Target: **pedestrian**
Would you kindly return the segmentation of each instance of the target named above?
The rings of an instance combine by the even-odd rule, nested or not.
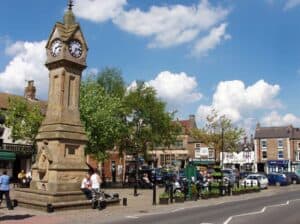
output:
[[[95,172],[91,175],[90,179],[91,183],[91,187],[93,191],[94,190],[98,192],[99,192],[101,183],[101,179],[99,174],[98,171],[93,171]]]
[[[27,180],[26,179],[26,175],[24,171],[25,170],[20,170],[22,171],[18,174],[19,186],[22,187],[26,187]]]
[[[92,199],[91,184],[90,178],[90,174],[86,174],[86,175],[83,179],[81,185],[81,190],[86,196],[88,200]]]
[[[5,195],[6,203],[7,208],[10,210],[14,209],[13,208],[10,198],[9,192],[10,190],[10,178],[7,174],[7,170],[3,171],[3,175],[0,176],[0,205],[3,199],[3,194]]]

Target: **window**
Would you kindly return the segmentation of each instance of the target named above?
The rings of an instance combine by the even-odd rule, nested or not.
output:
[[[299,161],[300,161],[300,151],[297,151],[296,154],[296,160]]]
[[[281,150],[279,150],[278,153],[278,159],[283,159],[284,157],[283,151]]]
[[[283,148],[283,140],[282,139],[278,139],[277,142],[277,147],[279,148]]]
[[[209,149],[208,153],[209,151],[208,158],[210,159],[214,159],[214,149]]]
[[[178,148],[183,148],[183,142],[181,139],[180,141],[176,141],[174,144],[175,147]]]
[[[300,142],[298,142],[298,148],[300,151]]]
[[[262,149],[266,149],[267,147],[267,141],[265,140],[261,140],[261,145]]]
[[[195,146],[195,148],[200,148],[201,147],[201,143],[196,143]]]
[[[262,159],[267,159],[267,151],[263,151],[262,154]]]

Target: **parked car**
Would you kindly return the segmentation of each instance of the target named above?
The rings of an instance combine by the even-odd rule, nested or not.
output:
[[[239,177],[241,179],[245,179],[248,175],[253,174],[253,172],[243,171],[245,172],[240,172]]]
[[[282,174],[285,174],[289,179],[290,183],[295,184],[300,184],[300,176],[299,176],[294,172],[285,172]]]
[[[267,189],[269,184],[268,178],[265,175],[261,174],[249,174],[246,178],[241,181],[241,185],[242,184],[246,183],[246,186],[260,186],[261,189]]]
[[[288,179],[287,175],[280,173],[272,173],[268,174],[268,177],[269,185],[273,185],[280,186],[288,185],[290,184],[289,177]]]

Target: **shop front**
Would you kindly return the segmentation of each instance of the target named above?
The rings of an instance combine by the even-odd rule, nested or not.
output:
[[[254,170],[254,151],[243,151],[238,153],[234,152],[227,152],[221,153],[221,160],[223,163],[223,167],[225,168],[236,169],[240,171],[241,172],[253,172]],[[224,158],[223,156],[224,153]]]
[[[268,172],[266,173],[279,172],[285,172],[289,171],[289,160],[269,160],[267,163],[268,168]]]
[[[16,154],[12,152],[2,151],[0,151],[0,175],[4,172],[2,171],[7,171],[7,173],[9,176],[13,176],[13,168],[14,162],[16,159]]]

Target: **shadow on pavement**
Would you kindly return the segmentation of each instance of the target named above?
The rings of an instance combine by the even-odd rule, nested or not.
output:
[[[15,220],[20,220],[32,217],[34,216],[32,215],[24,214],[26,215],[5,215],[0,217],[0,221]]]

